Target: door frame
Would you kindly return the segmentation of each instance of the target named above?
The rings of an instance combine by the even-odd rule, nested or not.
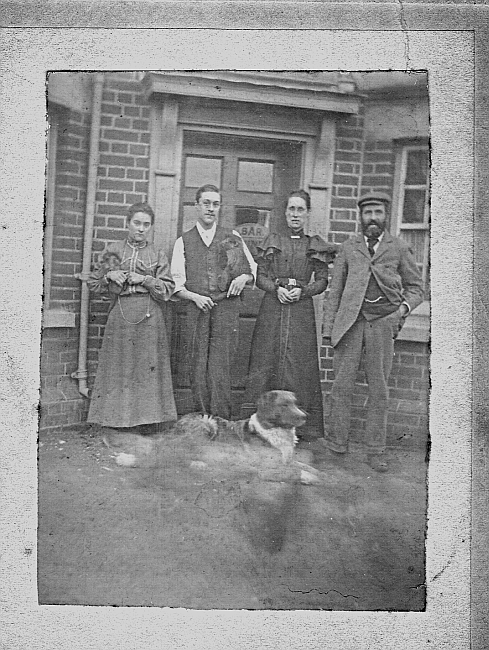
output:
[[[157,216],[154,231],[154,242],[170,256],[177,234],[179,209],[183,135],[184,130],[233,135],[255,138],[264,138],[277,141],[286,140],[302,143],[303,148],[300,186],[310,192],[312,206],[308,232],[327,238],[329,230],[336,138],[336,120],[342,114],[323,110],[317,111],[320,118],[312,130],[310,118],[304,121],[304,132],[295,126],[293,131],[288,131],[282,120],[278,120],[274,129],[273,119],[266,126],[256,125],[240,126],[238,110],[235,118],[231,108],[230,121],[224,124],[211,123],[209,117],[199,116],[198,110],[193,110],[191,115],[184,116],[185,95],[156,95],[151,103],[150,126],[150,144],[148,200],[153,207]]]
[[[151,103],[149,179],[148,200],[155,210],[154,243],[171,257],[174,243],[177,239],[179,214],[184,132],[189,131],[241,136],[259,139],[264,138],[277,141],[291,141],[302,143],[302,161],[299,185],[310,192],[312,207],[308,233],[328,238],[334,167],[337,114],[327,111],[322,112],[322,122],[316,135],[266,127],[210,124],[199,120],[196,114],[187,120],[179,118],[181,97],[167,96]],[[318,353],[321,346],[321,325],[324,300],[324,296],[314,298],[317,330]],[[171,196],[169,205],[163,199],[163,194]]]
[[[240,136],[256,139],[266,139],[274,141],[292,141],[302,144],[302,161],[300,173],[300,186],[307,189],[313,179],[318,138],[307,134],[291,133],[265,128],[217,126],[204,123],[178,121],[178,106],[175,100],[152,105],[148,201],[155,208],[156,219],[154,231],[154,242],[170,256],[177,236],[180,199],[181,173],[184,131],[188,131]],[[322,221],[321,233],[317,228],[311,234],[327,235],[329,218]],[[162,191],[170,192],[171,200],[169,204],[163,202]]]
[[[294,134],[279,133],[274,131],[262,130],[258,131],[244,128],[220,127],[183,123],[179,123],[177,130],[175,165],[176,170],[174,190],[175,194],[172,204],[177,210],[176,215],[171,215],[169,220],[170,230],[170,238],[173,244],[177,237],[178,220],[180,201],[180,192],[182,176],[183,148],[184,132],[214,133],[224,136],[231,135],[245,137],[252,139],[265,139],[278,142],[283,141],[292,141],[302,144],[302,156],[300,174],[300,185],[303,186],[307,179],[312,177],[314,157],[314,147],[315,141],[314,137]]]

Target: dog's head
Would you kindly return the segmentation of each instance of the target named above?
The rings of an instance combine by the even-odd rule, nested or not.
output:
[[[256,416],[261,425],[266,428],[277,428],[275,427],[289,428],[302,426],[306,420],[306,413],[297,407],[295,394],[289,391],[275,390],[264,394],[258,399]]]

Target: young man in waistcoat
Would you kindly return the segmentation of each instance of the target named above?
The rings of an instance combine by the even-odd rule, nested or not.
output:
[[[394,342],[407,316],[423,299],[422,280],[413,256],[406,242],[392,235],[385,229],[390,205],[390,197],[380,191],[363,195],[358,202],[362,232],[344,243],[335,261],[330,291],[325,307],[323,335],[334,347],[334,366],[335,379],[331,394],[331,412],[328,424],[329,432],[324,441],[331,451],[338,455],[347,453],[353,391],[362,353],[369,391],[366,428],[366,446],[369,465],[377,471],[384,472],[388,469],[385,456],[387,412],[389,395],[388,380],[391,370],[394,351]]]
[[[248,249],[237,232],[220,226],[218,220],[221,204],[221,197],[218,187],[209,184],[198,188],[196,195],[197,224],[175,242],[171,266],[171,272],[176,285],[174,296],[188,301],[186,351],[189,360],[190,378],[195,410],[227,419],[231,418],[231,366],[238,340],[240,296],[246,284],[253,282],[256,275],[256,265]],[[231,257],[227,253],[232,253],[237,264],[226,263]]]

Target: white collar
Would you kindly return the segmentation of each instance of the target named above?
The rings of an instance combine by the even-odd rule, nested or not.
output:
[[[197,229],[202,239],[206,244],[210,245],[212,243],[216,230],[217,224],[215,221],[210,229],[203,228],[201,224],[197,220],[196,225]]]

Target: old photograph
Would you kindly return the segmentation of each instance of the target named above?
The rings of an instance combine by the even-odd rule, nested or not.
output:
[[[44,284],[40,366],[39,474],[37,584],[39,604],[186,608],[196,610],[304,610],[425,612],[426,606],[426,548],[430,438],[428,411],[430,380],[430,85],[427,70],[354,71],[182,70],[48,72],[44,236]]]

